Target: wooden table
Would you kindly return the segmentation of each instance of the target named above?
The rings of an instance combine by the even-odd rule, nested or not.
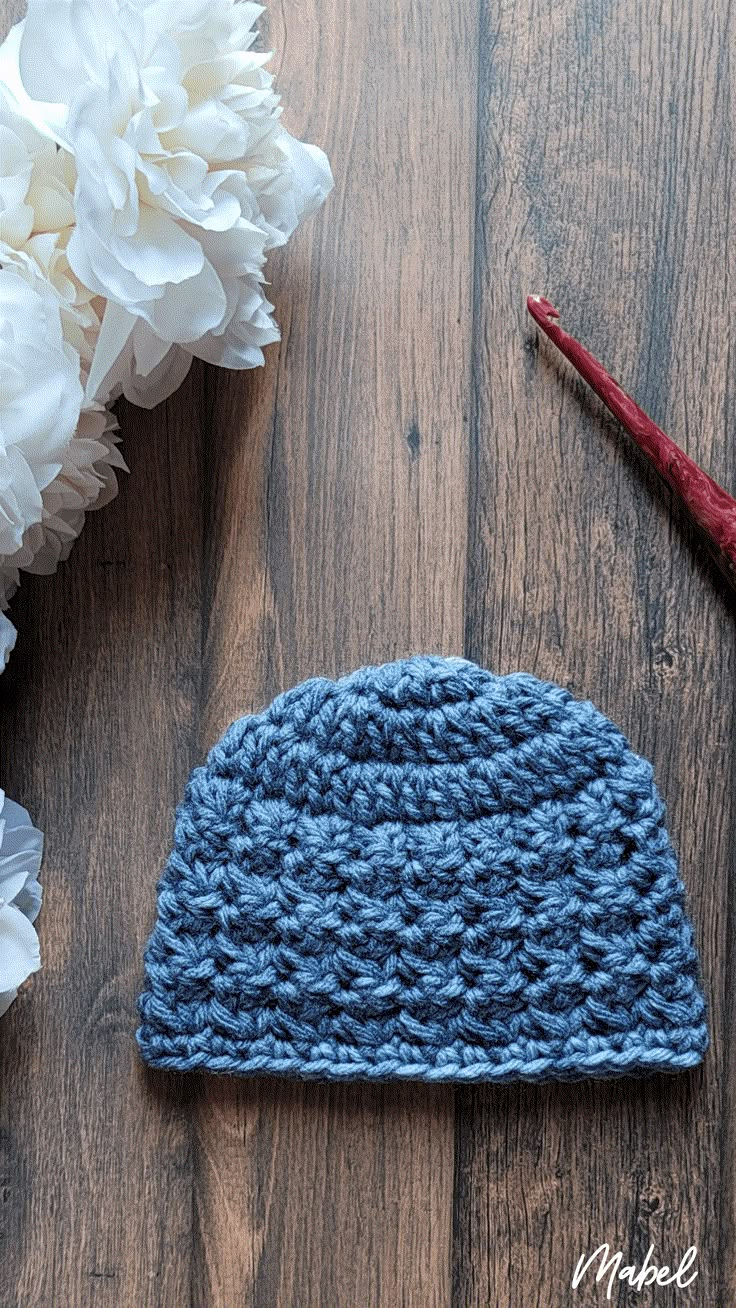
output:
[[[327,147],[338,183],[332,198],[270,267],[283,339],[257,373],[235,375],[195,366],[178,395],[152,413],[119,407],[129,468],[116,502],[91,518],[69,561],[53,579],[26,579],[11,609],[21,637],[1,687],[2,783],[46,831],[45,902],[39,926],[45,966],[0,1026],[0,1304],[22,1308],[573,1308],[605,1303],[605,1285],[569,1288],[576,1260],[605,1240],[639,1265],[651,1243],[660,1265],[698,1245],[700,1276],[690,1290],[614,1291],[611,1303],[724,1308],[736,1303],[734,1159],[736,1152],[735,605],[682,516],[618,428],[537,339],[523,308],[529,290],[556,298],[565,319],[684,447],[728,488],[736,487],[733,297],[736,290],[735,105],[728,81],[736,20],[729,4],[480,0],[292,0],[272,7],[266,30],[292,130]],[[674,1078],[537,1088],[341,1087],[147,1074],[133,1043],[142,958],[176,806],[189,771],[231,720],[314,672],[332,674],[415,651],[462,653],[501,673],[522,668],[593,699],[653,761],[681,859],[709,997],[712,1047],[701,1070]],[[15,0],[3,0],[7,22],[21,13]]]

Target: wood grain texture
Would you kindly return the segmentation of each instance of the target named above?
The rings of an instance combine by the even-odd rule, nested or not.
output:
[[[458,1097],[455,1302],[461,1308],[508,1302],[543,1308],[570,1303],[570,1275],[580,1255],[606,1240],[640,1265],[651,1242],[662,1261],[676,1262],[691,1244],[699,1246],[701,1275],[690,1290],[657,1289],[653,1302],[717,1307],[733,1302],[733,1207],[725,1221],[734,1158],[724,1146],[734,1094],[726,1014],[729,878],[733,873],[735,605],[672,500],[621,431],[526,321],[522,291],[545,292],[562,310],[564,323],[627,383],[644,407],[720,482],[736,487],[733,356],[728,329],[734,266],[731,218],[733,112],[724,85],[724,56],[735,36],[726,7],[570,4],[501,1],[484,7],[480,70],[473,437],[466,633],[468,654],[500,672],[522,667],[594,700],[653,762],[686,881],[711,1005],[712,1049],[702,1069],[680,1078],[545,1088],[480,1089]],[[611,1300],[623,1307],[639,1297],[620,1284]],[[605,1287],[586,1286],[581,1302],[603,1302]]]
[[[171,816],[191,765],[200,650],[199,374],[192,376],[174,399],[153,415],[123,406],[127,458],[135,469],[111,507],[91,517],[72,558],[52,582],[30,577],[12,606],[20,634],[13,660],[2,680],[2,776],[6,791],[27,807],[46,834],[43,916],[40,920],[44,967],[8,1015],[0,1034],[0,1194],[0,1303],[17,1308],[85,1308],[89,1305],[185,1304],[188,1296],[192,1197],[190,1158],[190,1086],[164,1078],[155,1087],[137,1058],[133,1038],[143,945],[150,929],[152,888],[170,840]]]
[[[650,1243],[670,1263],[696,1242],[701,1275],[692,1290],[612,1297],[617,1307],[726,1308],[736,1301],[736,911],[736,606],[676,506],[611,420],[526,323],[525,293],[546,291],[563,310],[563,322],[603,358],[661,424],[726,487],[736,488],[731,290],[736,283],[731,207],[736,110],[729,83],[734,18],[725,0],[604,5],[588,0],[461,0],[449,10],[437,0],[288,0],[271,8],[265,30],[293,131],[328,148],[338,183],[325,208],[270,265],[283,339],[260,372],[235,376],[196,366],[179,394],[150,415],[123,405],[120,415],[130,472],[115,503],[90,519],[68,562],[53,579],[27,578],[12,606],[20,642],[0,685],[1,782],[47,832],[41,936],[45,966],[0,1025],[0,1306],[25,1308],[580,1308],[605,1303],[605,1287],[569,1288],[577,1257],[605,1239],[640,1263]],[[593,699],[653,761],[681,860],[706,978],[713,1044],[702,1070],[678,1078],[541,1088],[340,1087],[158,1075],[142,1070],[132,1044],[143,947],[184,778],[230,721],[303,678],[421,650],[467,654],[500,673],[523,668]],[[21,12],[14,0],[0,0],[5,26]]]

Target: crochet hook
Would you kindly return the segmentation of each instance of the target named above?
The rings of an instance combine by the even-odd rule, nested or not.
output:
[[[644,453],[664,480],[681,500],[692,519],[704,534],[715,560],[730,583],[736,590],[736,500],[699,467],[639,406],[586,348],[558,325],[559,313],[549,300],[541,296],[528,296],[527,309],[537,324],[591,387]]]

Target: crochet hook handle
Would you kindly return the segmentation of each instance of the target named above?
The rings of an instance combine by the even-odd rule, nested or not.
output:
[[[693,520],[705,534],[716,561],[732,586],[736,589],[736,501],[706,473],[656,425],[584,346],[557,324],[559,313],[548,299],[531,295],[527,300],[527,308],[537,324],[586,381],[647,456],[657,471],[682,501]]]

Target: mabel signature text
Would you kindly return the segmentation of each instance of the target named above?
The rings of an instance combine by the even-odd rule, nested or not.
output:
[[[581,1255],[572,1278],[572,1288],[576,1289],[588,1274],[593,1275],[596,1282],[608,1281],[606,1297],[610,1302],[615,1281],[626,1282],[636,1291],[640,1291],[646,1287],[654,1285],[662,1286],[673,1285],[684,1289],[698,1277],[698,1269],[692,1270],[697,1257],[697,1246],[692,1246],[686,1250],[677,1268],[673,1270],[667,1265],[658,1266],[654,1261],[654,1245],[651,1244],[640,1269],[632,1264],[625,1264],[622,1250],[611,1253],[609,1244],[600,1244],[590,1256]]]

